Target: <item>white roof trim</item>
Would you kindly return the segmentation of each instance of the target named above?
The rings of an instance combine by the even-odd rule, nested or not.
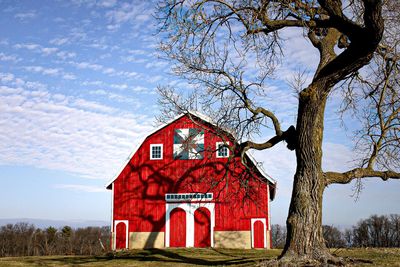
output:
[[[261,162],[257,162],[253,155],[248,151],[245,152],[247,153],[245,153],[253,163],[256,167],[259,172],[270,182],[273,184],[276,184],[276,182],[271,176],[266,173],[263,167]]]
[[[184,116],[188,113],[197,117],[215,126],[217,126],[212,120],[211,118],[196,111],[192,111],[190,110],[185,113],[181,114],[170,120],[164,124],[156,128],[144,137],[138,144],[133,151],[128,157],[122,166],[116,174],[105,186],[107,188],[115,181],[129,162],[140,147],[142,145],[146,138],[152,135],[168,125]],[[260,174],[264,176],[267,180],[273,184],[276,184],[276,181],[263,170],[262,164],[258,163],[253,156],[249,151],[245,151],[247,152],[245,153],[256,167]]]

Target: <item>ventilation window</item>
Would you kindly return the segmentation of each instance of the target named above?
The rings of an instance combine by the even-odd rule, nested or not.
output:
[[[216,145],[217,154],[216,155],[217,158],[225,158],[229,157],[229,150],[227,146],[230,143],[226,142],[228,143],[221,142],[217,142]]]
[[[150,159],[153,160],[162,159],[163,157],[163,145],[161,144],[151,144],[150,147]]]

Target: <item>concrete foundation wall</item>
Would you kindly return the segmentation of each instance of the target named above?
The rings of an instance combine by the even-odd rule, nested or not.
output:
[[[164,248],[164,232],[130,232],[129,235],[129,248],[132,249],[153,248]]]
[[[251,249],[251,231],[214,231],[214,248],[228,248],[247,249]],[[156,248],[165,248],[164,236],[164,232],[129,232],[129,249]],[[271,248],[270,237],[270,231],[266,231],[266,248],[269,249]],[[112,237],[114,238],[114,233]]]
[[[247,249],[251,249],[251,232],[249,231],[215,231],[214,234],[214,246],[217,248],[230,248]]]

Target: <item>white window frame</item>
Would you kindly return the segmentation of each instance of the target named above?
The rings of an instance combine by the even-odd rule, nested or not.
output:
[[[150,159],[153,160],[162,160],[163,158],[163,144],[150,144]],[[153,147],[161,147],[161,157],[159,158],[154,158],[153,155]]]
[[[216,142],[216,157],[219,158],[228,158],[230,153],[230,152],[229,148],[225,146],[226,147],[223,147],[227,149],[227,155],[225,156],[220,156],[219,153],[219,145],[229,145],[229,142]]]

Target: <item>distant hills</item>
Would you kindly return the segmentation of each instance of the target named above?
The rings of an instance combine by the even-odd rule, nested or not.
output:
[[[23,218],[12,218],[10,219],[0,219],[0,226],[2,226],[8,224],[14,224],[20,222],[25,222],[33,225],[38,228],[46,228],[51,226],[57,228],[59,228],[67,225],[73,228],[76,228],[92,226],[109,226],[110,222],[106,221],[96,220],[55,220],[45,219]]]

